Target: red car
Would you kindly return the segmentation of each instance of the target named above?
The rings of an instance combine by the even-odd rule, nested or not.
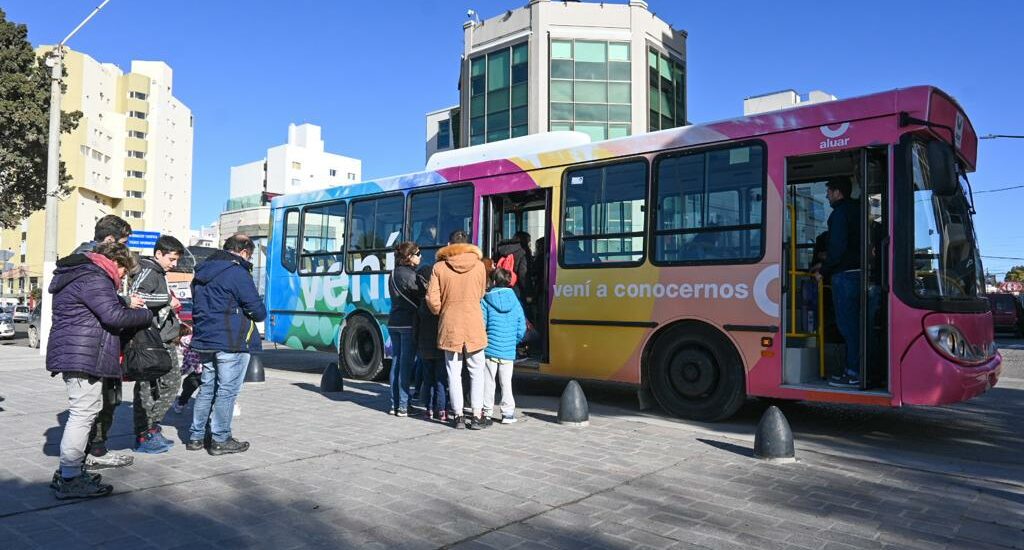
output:
[[[1019,337],[1024,337],[1024,307],[1016,296],[1009,294],[990,294],[987,296],[990,303],[993,316],[994,327],[996,332],[1004,331],[1013,333]]]

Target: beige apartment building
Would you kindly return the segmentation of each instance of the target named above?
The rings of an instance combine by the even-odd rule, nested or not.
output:
[[[91,240],[95,221],[108,214],[115,214],[127,220],[135,230],[154,231],[174,235],[187,244],[189,238],[191,205],[193,140],[193,121],[190,109],[173,95],[173,70],[161,61],[133,61],[127,74],[114,64],[102,63],[83,53],[69,51],[65,57],[67,89],[62,99],[62,110],[81,111],[83,115],[75,132],[61,136],[60,155],[70,177],[70,193],[59,201],[58,257],[70,253],[79,243]],[[39,210],[13,229],[0,231],[0,257],[6,256],[0,290],[1,297],[23,297],[42,282],[42,273],[45,213]],[[41,56],[53,48],[45,45],[37,50]]]
[[[644,0],[631,0],[625,4],[574,1],[530,0],[527,5],[480,21],[473,13],[463,27],[464,39],[458,106],[427,114],[427,159],[434,152],[492,142],[545,131],[574,130],[588,134],[593,142],[681,126],[687,123],[686,88],[686,33],[653,15]]]

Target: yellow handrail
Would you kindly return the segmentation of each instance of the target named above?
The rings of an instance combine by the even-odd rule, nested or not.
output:
[[[789,287],[790,301],[789,329],[786,333],[786,337],[807,338],[816,337],[819,355],[819,370],[820,376],[824,377],[825,373],[824,348],[824,283],[822,279],[815,277],[813,273],[806,271],[800,271],[796,269],[796,225],[795,208],[791,204],[786,206],[789,213],[791,230],[790,235],[790,256],[789,267],[790,283]],[[795,327],[797,320],[796,282],[798,277],[813,277],[816,283],[818,308],[815,331],[812,333],[795,331]]]

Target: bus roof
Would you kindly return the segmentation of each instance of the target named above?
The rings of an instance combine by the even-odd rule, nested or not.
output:
[[[973,172],[976,160],[977,136],[963,109],[947,94],[932,86],[915,86],[846,99],[800,106],[761,114],[675,128],[598,142],[578,144],[546,151],[531,151],[520,155],[450,166],[316,191],[278,196],[272,200],[272,208],[278,208],[420,186],[485,178],[553,166],[752,138],[808,128],[829,126],[846,122],[889,116],[905,112],[913,118],[933,123],[932,132],[954,144],[959,156]],[[473,159],[475,146],[458,152],[460,158]],[[493,148],[494,143],[475,147]],[[553,147],[558,140],[548,140]],[[479,158],[491,155],[475,155]]]

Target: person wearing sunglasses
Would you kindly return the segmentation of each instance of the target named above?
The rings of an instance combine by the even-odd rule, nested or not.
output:
[[[391,305],[388,323],[388,332],[391,338],[393,359],[390,374],[390,380],[392,403],[391,408],[392,414],[401,417],[409,416],[409,394],[408,390],[413,367],[416,348],[413,330],[418,308],[423,298],[422,286],[418,284],[416,270],[421,260],[421,255],[418,245],[410,241],[405,241],[396,246],[396,259],[397,265],[393,271],[389,283]]]

